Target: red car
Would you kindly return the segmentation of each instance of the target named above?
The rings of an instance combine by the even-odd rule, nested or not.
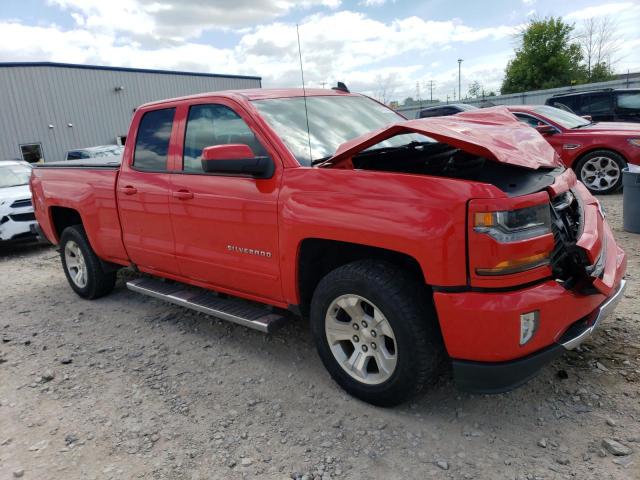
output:
[[[452,361],[457,384],[471,391],[496,392],[515,387],[532,377],[544,364],[586,340],[623,295],[626,256],[616,243],[596,200],[536,131],[520,123],[504,108],[445,117],[407,121],[392,110],[364,96],[322,89],[303,90],[254,90],[210,93],[142,105],[134,114],[121,164],[83,160],[46,164],[35,169],[31,181],[37,220],[49,239],[60,246],[62,266],[72,289],[83,298],[95,299],[113,290],[118,268],[131,267],[148,275],[126,282],[129,289],[269,333],[286,318],[309,317],[317,352],[333,378],[352,395],[381,406],[402,402],[435,380],[444,359]]]
[[[520,105],[507,107],[521,121],[537,129],[557,151],[566,166],[571,167],[576,173],[578,177],[592,193],[610,193],[619,189],[622,183],[622,169],[630,163],[640,165],[640,123],[608,122],[594,122],[566,111],[549,106]]]

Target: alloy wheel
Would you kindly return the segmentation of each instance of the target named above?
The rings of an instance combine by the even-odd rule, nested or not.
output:
[[[348,294],[337,298],[330,304],[325,317],[325,333],[332,354],[344,371],[359,382],[372,385],[380,384],[388,380],[394,373],[397,363],[397,344],[394,332],[385,316],[378,307],[368,300],[358,295]]]
[[[66,268],[71,279],[77,287],[82,288],[86,287],[88,278],[86,265],[84,256],[78,244],[74,240],[70,240],[66,243],[64,251]]]
[[[590,190],[597,191],[605,191],[614,187],[620,178],[621,173],[620,166],[611,158],[603,156],[599,156],[590,159],[585,162],[580,172],[581,180]]]

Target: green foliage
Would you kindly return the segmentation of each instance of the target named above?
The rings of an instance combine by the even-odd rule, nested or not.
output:
[[[589,82],[600,82],[612,80],[615,78],[611,65],[605,62],[601,62],[591,67],[590,78]]]
[[[583,56],[580,45],[572,39],[573,26],[564,22],[561,18],[549,17],[531,21],[521,34],[521,45],[516,49],[515,56],[507,65],[504,79],[501,89],[502,94],[523,92],[530,90],[544,89],[585,82],[586,76],[586,70],[581,64]]]

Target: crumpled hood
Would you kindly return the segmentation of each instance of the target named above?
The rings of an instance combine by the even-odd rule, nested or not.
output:
[[[348,141],[339,146],[334,156],[319,165],[321,167],[331,167],[352,168],[351,157],[361,151],[396,135],[408,133],[418,133],[476,155],[502,163],[534,169],[543,167],[554,168],[562,165],[560,158],[546,140],[534,129],[522,123],[504,107],[493,107],[461,113],[451,116],[425,118],[391,124]]]

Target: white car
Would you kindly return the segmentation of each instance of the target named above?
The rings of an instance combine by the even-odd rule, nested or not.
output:
[[[35,227],[36,223],[29,184],[32,168],[28,163],[21,161],[0,161],[0,243],[25,239],[33,239],[37,238]]]
[[[112,145],[107,145],[103,146],[99,146],[69,150],[66,155],[66,160],[72,160],[89,159],[116,156],[121,156],[124,150],[124,146]]]

